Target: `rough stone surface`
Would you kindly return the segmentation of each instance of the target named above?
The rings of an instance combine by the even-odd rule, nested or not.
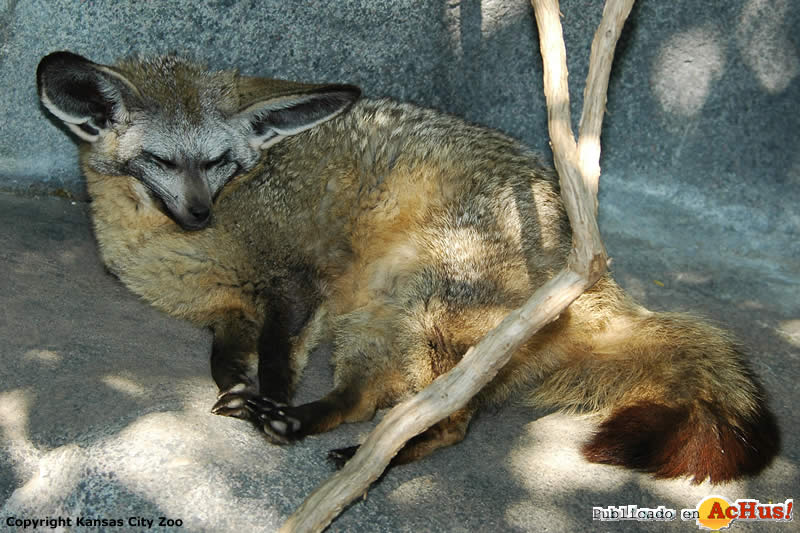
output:
[[[217,393],[208,368],[210,335],[149,308],[102,269],[92,240],[86,204],[55,198],[24,198],[0,193],[0,290],[4,304],[0,319],[2,365],[0,373],[0,502],[0,518],[70,517],[180,519],[189,531],[273,531],[333,469],[325,460],[327,450],[361,442],[375,422],[347,425],[288,447],[271,446],[246,423],[208,413]],[[800,363],[800,322],[796,311],[742,271],[744,260],[697,263],[691,252],[676,246],[668,252],[633,233],[609,231],[605,235],[619,281],[639,300],[654,309],[686,310],[701,313],[731,329],[750,349],[754,368],[762,378],[784,432],[784,452],[759,478],[720,486],[692,486],[684,481],[659,481],[621,469],[587,464],[578,451],[594,426],[588,419],[510,405],[478,416],[464,442],[411,465],[395,469],[369,491],[367,499],[351,506],[331,527],[330,531],[580,531],[592,528],[591,507],[633,504],[650,507],[693,508],[705,496],[718,493],[730,499],[749,497],[781,501],[797,493],[800,459],[799,416],[795,410]],[[310,401],[331,386],[331,375],[326,360],[311,360],[297,401]],[[638,531],[638,523],[605,524],[608,531]],[[656,209],[653,223],[668,224],[673,213]],[[760,531],[758,524],[736,523],[736,529]],[[688,527],[679,520],[667,525],[677,531]]]
[[[610,505],[693,507],[707,494],[781,501],[800,489],[799,418],[795,410],[800,364],[800,37],[800,4],[787,0],[679,0],[664,2],[639,0],[624,34],[611,82],[603,138],[601,224],[619,282],[649,308],[700,312],[730,329],[746,344],[784,430],[784,452],[770,469],[757,479],[719,487],[660,481],[613,468],[585,464],[577,449],[593,426],[589,420],[510,406],[476,419],[465,442],[389,474],[331,526],[331,531],[577,531],[592,528],[591,507]],[[174,518],[191,531],[273,531],[331,471],[325,451],[361,441],[374,423],[347,426],[289,447],[270,446],[244,423],[208,414],[216,392],[208,371],[209,335],[148,308],[106,273],[98,260],[84,202],[0,194],[0,358],[0,520],[12,517]],[[535,28],[528,0],[348,2],[281,1],[155,2],[106,3],[89,0],[0,0],[0,112],[0,189],[24,193],[65,192],[84,198],[73,142],[38,105],[33,74],[41,56],[66,48],[103,63],[131,54],[180,50],[217,68],[239,67],[243,72],[304,80],[358,82],[369,96],[390,96],[449,111],[503,130],[547,152],[546,120]],[[590,40],[600,16],[599,1],[562,0],[575,123],[578,119]],[[313,360],[300,391],[300,399],[311,400],[330,385],[328,363]],[[609,531],[638,531],[641,523],[602,524]],[[735,523],[736,529],[760,531],[765,525]],[[666,527],[686,529],[680,519]]]

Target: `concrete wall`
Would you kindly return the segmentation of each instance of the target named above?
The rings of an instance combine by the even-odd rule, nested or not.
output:
[[[177,50],[207,61],[213,68],[239,67],[243,72],[316,81],[340,81],[360,84],[368,96],[389,96],[446,110],[511,133],[543,152],[548,152],[540,60],[531,8],[527,0],[385,0],[309,1],[261,0],[102,2],[91,0],[0,0],[2,121],[0,140],[0,189],[81,191],[73,141],[39,108],[33,76],[38,60],[48,52],[65,48],[105,63],[121,56]],[[639,0],[621,41],[611,85],[603,141],[602,210],[610,225],[630,217],[644,225],[655,208],[670,212],[676,231],[690,238],[697,233],[694,223],[680,223],[695,216],[721,229],[712,241],[732,253],[740,253],[742,243],[757,256],[785,255],[787,245],[797,251],[800,215],[800,4],[791,0]],[[561,3],[572,79],[573,120],[577,122],[591,37],[601,14],[600,0],[566,0]]]
[[[799,0],[639,0],[620,47],[611,85],[603,140],[600,221],[618,282],[651,309],[690,310],[716,319],[743,341],[783,429],[783,453],[762,477],[716,488],[679,481],[657,482],[623,470],[584,463],[577,450],[592,429],[590,420],[511,407],[476,418],[465,443],[390,474],[333,524],[329,531],[578,531],[588,529],[593,505],[692,507],[709,494],[779,501],[799,492],[797,389],[800,342],[800,8]],[[168,517],[185,519],[184,531],[273,531],[330,472],[326,450],[361,442],[372,423],[352,424],[294,446],[266,446],[263,437],[240,422],[207,414],[216,390],[208,374],[209,335],[147,307],[101,270],[83,204],[49,198],[39,199],[0,195],[0,358],[0,517]],[[38,105],[33,77],[38,60],[48,52],[67,48],[104,63],[126,54],[180,50],[220,67],[307,80],[358,82],[369,96],[387,95],[441,108],[505,130],[544,152],[548,150],[538,48],[529,0],[265,0],[192,1],[0,0],[0,191],[81,191],[74,143]],[[591,37],[600,17],[601,0],[562,0],[574,102],[579,108]],[[331,385],[325,358],[312,359],[299,391],[298,403],[314,400]],[[662,530],[620,521],[604,529],[616,531]],[[735,531],[770,531],[770,526],[735,524]],[[678,520],[672,530],[694,529]]]

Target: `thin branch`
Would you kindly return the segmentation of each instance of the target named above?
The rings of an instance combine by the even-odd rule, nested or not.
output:
[[[579,130],[578,152],[580,163],[586,174],[591,191],[596,197],[600,172],[599,160],[600,156],[600,136],[607,98],[608,84],[614,55],[608,55],[607,50],[614,48],[619,39],[624,23],[633,7],[634,0],[623,0],[621,1],[607,2],[604,8],[603,17],[596,33],[591,47],[589,69],[584,94],[583,110]]]
[[[543,63],[544,91],[548,109],[548,125],[555,166],[559,174],[563,199],[573,232],[573,247],[569,259],[570,268],[587,275],[593,284],[607,269],[607,257],[597,224],[596,181],[591,178],[595,169],[599,179],[599,129],[597,137],[598,141],[597,160],[584,162],[578,158],[578,149],[571,126],[566,55],[558,0],[532,0],[538,30]],[[625,19],[608,21],[609,13],[616,13],[616,9],[609,10],[608,5],[622,3],[609,0],[604,12],[602,21],[593,41],[592,49],[595,55],[591,60],[612,63],[615,41],[607,42],[601,39],[600,34],[610,24],[623,24]],[[600,106],[585,100],[582,123],[601,125],[605,106],[605,92],[599,94],[594,89],[598,84],[592,83],[593,90],[588,96],[601,100]],[[604,71],[606,87],[609,71],[600,70],[598,79],[602,82],[602,75]],[[590,72],[597,72],[596,68],[590,63]],[[589,118],[598,113],[600,118]],[[621,0],[630,3],[634,0]]]
[[[570,124],[566,61],[557,0],[532,0],[536,14],[543,60],[550,133],[554,155],[562,186],[562,195],[573,229],[573,248],[567,267],[536,291],[523,307],[510,313],[501,323],[467,353],[451,371],[441,376],[416,396],[391,410],[360,447],[355,456],[340,470],[315,490],[281,528],[282,532],[322,531],[348,503],[365,494],[370,484],[379,477],[390,461],[408,440],[463,406],[489,382],[510,358],[513,352],[542,327],[557,318],[564,309],[602,276],[606,268],[606,256],[596,223],[596,177],[592,187],[590,173],[583,170]],[[599,138],[609,69],[598,68],[595,82],[587,83],[587,97],[602,101],[583,112],[587,130]],[[599,33],[609,26],[617,37],[625,20],[616,6],[606,9],[592,48],[592,63],[612,60],[616,40],[601,40]],[[609,4],[632,5],[633,0],[608,0]],[[599,96],[593,91],[596,82],[604,89]],[[588,161],[596,167],[599,177],[599,161]]]

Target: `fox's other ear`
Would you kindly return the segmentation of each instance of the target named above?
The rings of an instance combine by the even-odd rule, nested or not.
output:
[[[336,84],[324,85],[306,84],[260,78],[247,78],[241,77],[239,83],[240,96],[243,106],[235,118],[246,122],[251,130],[250,145],[257,149],[263,149],[277,142],[287,136],[296,134],[326,121],[344,111],[360,97],[361,91],[357,86]]]
[[[123,101],[138,94],[136,87],[120,73],[113,68],[94,63],[79,55],[64,51],[50,53],[40,61],[37,70],[37,87],[40,99],[45,107],[68,126],[73,132],[86,141],[93,142],[100,138],[108,129],[112,123],[122,120],[126,113]]]

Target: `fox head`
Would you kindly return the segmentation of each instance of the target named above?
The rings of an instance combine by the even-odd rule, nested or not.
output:
[[[270,79],[239,76],[235,71],[209,72],[204,67],[174,56],[129,60],[110,66],[97,64],[81,56],[66,51],[49,54],[40,61],[37,71],[37,88],[43,105],[81,139],[91,144],[88,163],[93,170],[103,174],[131,176],[143,184],[164,212],[185,230],[199,230],[210,224],[213,200],[228,181],[256,165],[264,149],[288,136],[304,131],[332,118],[347,109],[360,95],[360,89],[350,85],[313,85]]]

